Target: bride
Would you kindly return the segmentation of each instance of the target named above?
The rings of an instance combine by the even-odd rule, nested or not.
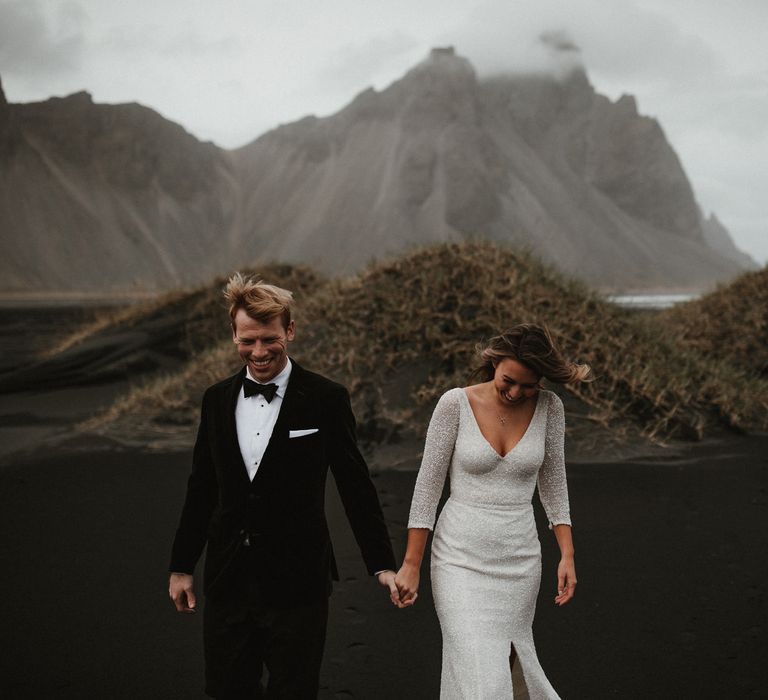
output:
[[[423,458],[415,486],[408,526],[407,552],[396,579],[402,605],[413,604],[417,597],[421,564],[429,531],[435,527],[430,564],[433,596],[443,636],[441,700],[469,700],[513,697],[510,658],[517,655],[530,699],[559,698],[540,666],[533,643],[532,624],[541,575],[541,557],[531,500],[536,486],[562,555],[557,572],[557,605],[565,605],[575,594],[576,578],[564,460],[564,410],[559,396],[540,387],[542,377],[558,385],[592,380],[590,367],[564,361],[547,329],[533,324],[521,324],[490,340],[481,353],[482,365],[475,371],[486,381],[469,387],[451,389],[440,398],[429,425]],[[435,515],[447,473],[450,477],[450,495],[435,526]]]

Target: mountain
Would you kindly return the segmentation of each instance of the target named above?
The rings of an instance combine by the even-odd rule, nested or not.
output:
[[[221,248],[221,235],[233,206],[228,180],[232,173],[228,154],[213,145],[201,143],[177,125],[139,104],[98,105],[84,91],[65,98],[53,98],[41,103],[10,105],[0,97],[0,231],[2,235],[1,287],[2,291],[81,292],[118,292],[162,289],[191,284],[211,276],[211,270],[229,265],[232,257]]]
[[[338,114],[322,119],[311,117],[268,133],[233,154],[242,176],[246,227],[242,244],[253,258],[307,262],[327,272],[354,271],[377,255],[395,254],[413,244],[483,238],[525,246],[563,270],[594,285],[615,289],[702,288],[731,277],[750,262],[721,252],[735,248],[724,228],[705,236],[703,220],[683,168],[656,121],[638,114],[634,99],[626,95],[614,103],[594,91],[583,71],[577,68],[561,80],[545,76],[507,76],[480,82],[469,62],[446,49],[433,51],[429,58],[381,93],[368,89]]]
[[[705,220],[681,164],[656,121],[638,114],[634,99],[626,95],[615,103],[596,93],[580,67],[559,78],[542,75],[509,75],[480,81],[470,63],[449,49],[434,49],[428,58],[383,91],[366,90],[339,112],[326,118],[309,117],[273,130],[238,150],[224,151],[201,141],[141,105],[97,105],[85,92],[40,103],[0,106],[0,211],[2,291],[57,290],[108,292],[166,289],[204,280],[236,267],[273,261],[308,264],[328,274],[355,272],[374,258],[395,255],[414,246],[479,238],[525,247],[569,274],[603,289],[705,289],[755,265],[733,245],[727,231],[712,218]]]
[[[702,229],[705,240],[708,246],[725,257],[733,261],[747,270],[755,269],[755,261],[748,255],[736,247],[728,231],[713,212],[708,218],[702,220]]]

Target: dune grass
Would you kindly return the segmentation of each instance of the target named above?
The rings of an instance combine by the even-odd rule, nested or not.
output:
[[[358,276],[341,280],[321,280],[305,269],[275,267],[261,271],[265,280],[295,290],[299,310],[297,339],[291,354],[306,367],[341,381],[350,388],[362,438],[373,443],[396,440],[403,434],[422,434],[435,399],[448,388],[466,384],[475,362],[475,344],[519,322],[547,323],[568,357],[591,364],[598,380],[568,389],[589,405],[591,420],[617,431],[630,424],[655,441],[675,437],[697,439],[716,427],[727,426],[741,430],[766,429],[768,384],[727,360],[708,354],[669,330],[666,317],[633,313],[603,300],[581,284],[568,280],[528,255],[484,242],[434,246],[373,266]],[[239,361],[230,340],[211,333],[208,344],[173,375],[155,378],[133,391],[85,427],[100,430],[168,430],[194,426],[203,388],[237,370]],[[198,301],[197,315],[219,321],[225,314],[219,295],[224,280],[217,280]]]
[[[342,373],[367,395],[366,409],[385,413],[389,402],[381,387],[403,367],[428,366],[427,376],[411,388],[413,402],[431,404],[448,387],[466,384],[477,342],[519,322],[546,323],[560,341],[567,357],[589,363],[599,377],[595,383],[570,388],[592,407],[592,418],[607,425],[628,421],[638,424],[648,437],[701,437],[708,428],[723,424],[742,429],[763,426],[767,388],[751,386],[748,377],[688,348],[681,348],[647,315],[634,314],[600,299],[580,283],[572,282],[531,257],[489,244],[474,243],[434,247],[373,268],[351,280],[330,284],[322,295],[310,330],[314,343],[323,347],[321,371]],[[754,401],[742,401],[743,396],[755,392]]]
[[[768,380],[768,266],[760,270],[744,274],[729,285],[721,286],[712,292],[696,300],[671,308],[660,315],[660,319],[675,338],[678,345],[721,362],[758,379]]]

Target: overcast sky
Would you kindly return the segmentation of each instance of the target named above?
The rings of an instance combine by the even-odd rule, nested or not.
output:
[[[765,40],[768,23],[768,0],[570,0],[387,0],[27,0],[0,0],[0,77],[10,102],[31,101],[87,89],[99,103],[136,101],[153,108],[199,137],[229,148],[242,145],[272,127],[311,114],[332,114],[369,85],[382,89],[423,58],[433,46],[452,45],[472,62],[480,74],[550,68],[537,38],[545,31],[564,31],[579,47],[588,74],[597,90],[615,100],[623,93],[635,94],[641,113],[657,118],[681,158],[705,214],[714,211],[731,232],[737,244],[763,264],[768,260],[768,51]]]

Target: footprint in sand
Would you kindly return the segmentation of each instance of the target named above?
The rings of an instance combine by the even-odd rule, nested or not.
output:
[[[367,617],[359,613],[358,609],[354,607],[345,607],[344,612],[348,618],[347,624],[355,625],[359,625],[363,624],[367,621]]]

